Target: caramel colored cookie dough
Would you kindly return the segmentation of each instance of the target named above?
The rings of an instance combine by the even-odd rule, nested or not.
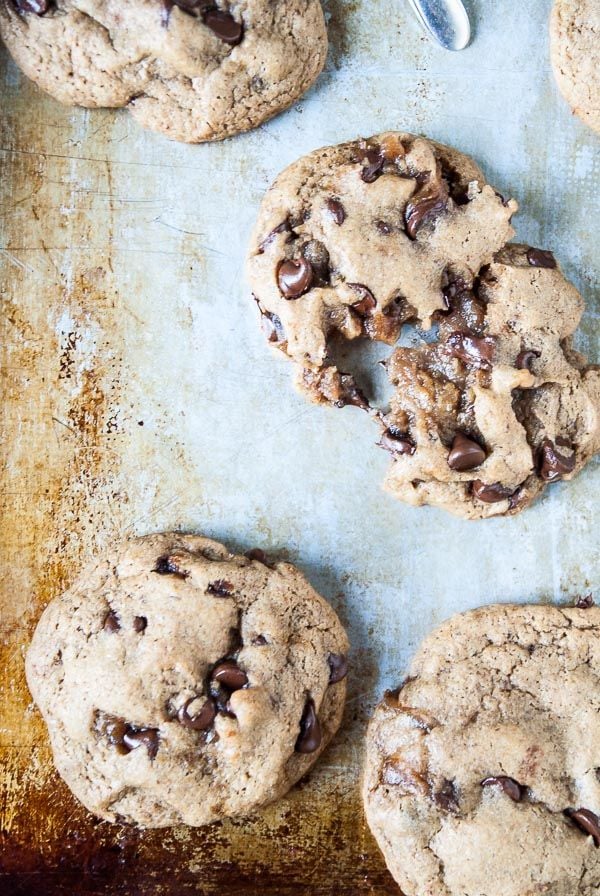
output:
[[[197,826],[228,817],[243,816],[282,796],[312,766],[340,724],[345,699],[348,641],[336,614],[290,563],[270,564],[259,551],[247,557],[231,555],[222,545],[198,536],[167,534],[136,539],[82,574],[71,589],[47,607],[37,627],[27,656],[26,671],[30,690],[47,723],[56,767],[77,798],[92,812],[107,820],[134,822],[149,828],[182,823]]]
[[[248,274],[269,340],[283,350],[297,365],[299,385],[315,402],[367,405],[351,378],[337,369],[333,356],[333,336],[355,339],[362,336],[395,344],[404,322],[418,320],[427,327],[435,313],[446,308],[444,289],[450,277],[471,284],[482,268],[514,233],[509,222],[518,205],[506,201],[486,182],[480,170],[470,159],[453,149],[408,134],[386,133],[372,138],[321,149],[295,162],[278,177],[262,203],[249,251]]]
[[[0,34],[18,66],[39,86],[63,103],[91,107],[127,107],[142,125],[174,139],[193,143],[220,139],[255,127],[291,104],[310,87],[324,66],[328,42],[320,0],[234,0],[217,4],[198,0],[0,0]]]
[[[550,253],[513,244],[495,256],[494,262],[483,270],[475,288],[456,280],[447,286],[448,311],[439,315],[437,339],[417,348],[397,348],[386,365],[394,390],[390,412],[381,417],[382,435],[380,444],[390,452],[393,462],[385,483],[389,491],[409,504],[435,504],[461,517],[476,518],[521,512],[548,484],[574,477],[600,448],[600,372],[572,350],[570,341],[583,311],[583,301],[575,288],[564,279]]]
[[[368,821],[390,870],[406,896],[590,896],[600,889],[600,714],[598,710],[598,681],[600,674],[600,609],[562,609],[544,606],[508,606],[493,606],[454,617],[426,639],[414,659],[406,682],[395,692],[388,692],[376,709],[368,731],[363,795]]]
[[[590,127],[600,134],[600,3],[596,0],[556,0],[551,17],[550,25],[551,59],[557,83],[561,92],[575,113]]]

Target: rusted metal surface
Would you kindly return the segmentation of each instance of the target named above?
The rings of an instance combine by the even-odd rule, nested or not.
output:
[[[75,893],[138,894],[390,894],[397,893],[363,821],[358,789],[364,721],[383,688],[397,683],[416,644],[433,626],[454,611],[497,600],[565,600],[599,587],[597,510],[600,470],[595,462],[573,483],[554,486],[537,506],[515,519],[466,524],[433,510],[405,508],[379,490],[388,458],[374,447],[373,425],[355,408],[337,412],[307,405],[291,388],[289,364],[267,350],[242,275],[244,249],[261,194],[277,172],[300,154],[326,143],[392,128],[422,132],[472,153],[501,191],[519,198],[518,237],[552,249],[589,303],[579,345],[598,361],[600,143],[567,109],[552,83],[545,34],[550,2],[471,4],[476,32],[470,49],[449,55],[424,38],[407,2],[330,2],[331,59],[316,88],[291,111],[252,133],[219,145],[188,148],[143,132],[123,113],[64,109],[24,80],[3,53],[1,73],[2,438],[0,624],[0,890],[1,896]],[[42,608],[70,582],[87,559],[127,532],[145,533],[173,527],[204,532],[239,548],[261,547],[296,562],[338,609],[352,636],[353,660],[348,708],[342,732],[307,781],[254,819],[199,830],[179,829],[143,833],[97,823],[74,801],[53,770],[44,728],[30,701],[23,675],[23,653]]]

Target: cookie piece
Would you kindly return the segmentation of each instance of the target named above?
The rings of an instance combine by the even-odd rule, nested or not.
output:
[[[248,275],[269,340],[297,363],[299,386],[315,401],[339,405],[350,404],[369,407],[350,376],[338,370],[333,356],[335,335],[351,340],[363,336],[394,345],[405,321],[418,321],[427,328],[436,312],[446,308],[445,290],[449,281],[461,280],[468,285],[514,233],[509,222],[518,205],[504,200],[486,181],[473,161],[455,150],[412,135],[389,132],[372,138],[320,149],[294,163],[279,176],[263,200],[249,250]]]
[[[118,554],[85,571],[70,590],[47,606],[37,627],[26,659],[27,682],[48,726],[56,767],[77,798],[92,812],[105,819],[134,822],[149,828],[181,823],[197,826],[227,817],[247,815],[281,796],[311,767],[340,725],[345,698],[348,640],[335,613],[292,564],[271,564],[258,552],[258,559],[231,555],[224,546],[200,536],[165,534],[136,539],[124,546]]]
[[[597,0],[556,0],[551,14],[550,29],[551,62],[559,89],[575,113],[590,127],[600,134],[600,5]]]
[[[376,710],[369,726],[363,794],[367,818],[391,872],[407,896],[532,896],[541,892],[559,896],[593,896],[600,886],[600,746],[600,715],[598,711],[598,678],[600,674],[600,609],[562,609],[546,606],[493,606],[454,617],[426,639],[413,661],[408,678],[398,691],[388,692]]]
[[[551,253],[514,244],[499,252],[472,288],[458,278],[445,289],[449,309],[437,315],[438,329],[436,340],[416,348],[397,348],[387,363],[387,371],[395,390],[389,414],[383,415],[381,444],[394,458],[385,485],[396,497],[412,505],[434,504],[462,517],[473,518],[519,513],[548,485],[562,479],[572,479],[600,448],[600,371],[571,349],[571,338],[578,325],[584,305],[576,289],[564,279]]]
[[[16,63],[39,86],[63,103],[88,107],[127,107],[142,125],[177,140],[193,143],[220,139],[252,128],[289,106],[311,86],[324,66],[327,49],[327,36],[320,0],[221,0],[217,3],[198,0],[0,0],[0,34]]]

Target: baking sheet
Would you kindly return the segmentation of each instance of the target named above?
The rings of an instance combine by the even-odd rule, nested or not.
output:
[[[597,512],[600,466],[593,462],[574,483],[551,486],[543,500],[518,518],[467,523],[434,509],[408,509],[380,491],[388,456],[376,448],[373,424],[357,409],[338,411],[309,405],[292,390],[290,364],[266,346],[242,272],[246,244],[262,193],[282,166],[318,146],[394,128],[423,133],[473,154],[498,189],[519,199],[518,239],[551,248],[588,301],[579,346],[598,361],[600,140],[571,115],[551,80],[547,41],[548,0],[472,2],[475,40],[465,53],[447,54],[423,36],[406,0],[328,0],[331,47],[327,68],[314,89],[288,112],[251,133],[214,146],[181,146],[139,129],[126,113],[63,108],[26,81],[3,53],[1,63],[2,444],[0,778],[0,891],[3,896],[66,893],[189,894],[380,894],[397,893],[361,815],[358,785],[365,720],[384,687],[396,685],[418,641],[450,613],[494,601],[568,601],[599,586]],[[53,771],[44,729],[23,682],[23,652],[43,606],[70,583],[84,561],[123,535],[172,528],[201,531],[241,550],[256,546],[297,563],[339,611],[354,644],[347,711],[340,736],[305,782],[254,819],[196,830],[182,828],[142,833],[95,822],[73,799]]]

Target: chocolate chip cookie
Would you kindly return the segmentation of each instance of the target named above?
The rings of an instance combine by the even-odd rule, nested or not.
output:
[[[77,798],[96,816],[153,827],[183,823],[195,826],[232,816],[243,816],[282,796],[313,764],[339,726],[345,700],[348,641],[336,614],[290,563],[270,563],[261,552],[235,557],[222,545],[198,536],[167,534],[138,538],[81,575],[73,587],[47,607],[36,629],[26,662],[29,688],[47,723],[56,767]]]
[[[386,366],[394,391],[389,412],[380,416],[381,444],[393,459],[385,484],[389,491],[410,505],[434,504],[462,517],[477,518],[521,512],[549,484],[574,477],[600,448],[600,372],[572,349],[571,339],[583,312],[583,301],[575,288],[564,279],[551,252],[511,244],[500,252],[469,287],[460,278],[447,284],[448,309],[438,315],[436,338],[416,348],[396,348]]]
[[[551,16],[550,25],[551,58],[555,76],[559,89],[575,113],[590,127],[600,133],[600,3],[596,0],[556,0]]]
[[[505,199],[489,186],[473,161],[455,150],[412,135],[389,132],[375,137],[321,149],[295,162],[279,176],[263,200],[249,250],[248,274],[269,341],[285,352],[297,365],[299,386],[316,402],[368,406],[352,377],[336,368],[334,336],[349,339],[365,337],[394,345],[405,322],[417,320],[429,327],[436,312],[447,309],[444,289],[457,278],[469,284],[514,233],[509,222],[518,205]]]
[[[506,243],[514,234],[509,220],[518,207],[489,186],[475,163],[457,151],[409,134],[387,133],[370,139],[322,149],[296,162],[280,175],[263,200],[248,259],[249,277],[269,341],[295,361],[300,388],[314,401],[340,406],[353,405],[368,410],[381,428],[380,444],[393,458],[386,486],[395,496],[413,505],[434,504],[465,518],[520,513],[549,483],[573,477],[600,448],[600,374],[570,347],[584,303],[574,287],[564,279],[551,252]],[[351,374],[337,368],[336,351],[340,339],[368,338],[395,345],[406,324],[416,325],[421,338],[417,348],[396,348],[385,363],[394,391],[389,408],[373,408]]]
[[[598,705],[598,679],[600,675],[600,608],[564,609],[545,606],[493,606],[454,617],[426,639],[413,661],[407,680],[397,691],[387,693],[375,712],[369,727],[363,794],[368,821],[392,873],[406,896],[528,896],[545,892],[554,896],[593,896],[600,887],[600,715]]]
[[[0,0],[0,33],[18,66],[38,85],[63,103],[91,107],[126,107],[141,124],[174,139],[193,143],[220,139],[255,127],[291,104],[312,85],[324,65],[328,42],[320,0],[218,0],[69,0]]]

